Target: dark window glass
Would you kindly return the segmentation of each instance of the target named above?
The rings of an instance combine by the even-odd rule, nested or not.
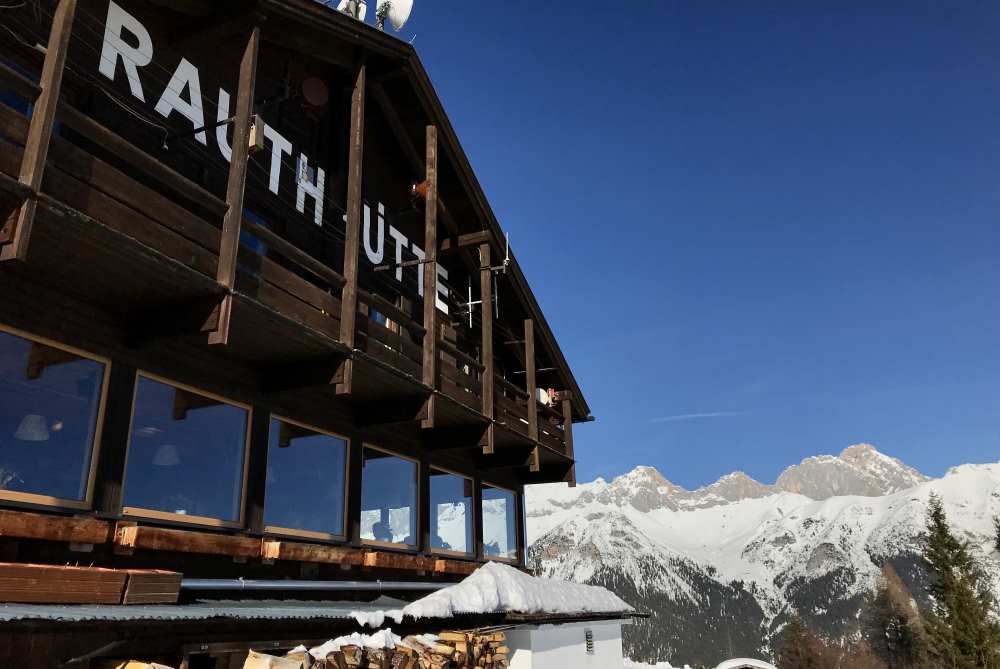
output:
[[[484,485],[482,490],[483,518],[483,533],[484,549],[486,557],[498,557],[508,559],[517,559],[516,511],[515,496],[512,492]]]
[[[123,492],[124,506],[236,522],[240,520],[248,410],[141,376],[139,376]]]
[[[104,364],[0,331],[0,490],[35,494],[71,501],[86,500],[105,371]]]
[[[269,527],[306,531],[341,536],[344,532],[344,514],[347,455],[347,441],[273,418],[270,423],[268,458],[266,470],[265,524]]]
[[[416,546],[417,463],[369,448],[364,448],[363,455],[361,535],[365,540]]]
[[[430,489],[431,539],[433,548],[466,553],[472,553],[473,536],[472,480],[463,477],[439,471],[431,470],[430,477]]]

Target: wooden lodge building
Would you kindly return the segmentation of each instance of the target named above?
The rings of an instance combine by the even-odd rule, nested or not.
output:
[[[173,573],[162,579],[234,581],[434,583],[456,581],[490,559],[525,566],[524,485],[574,480],[573,423],[592,420],[589,407],[502,232],[415,51],[404,42],[313,0],[28,0],[0,5],[0,563],[0,602],[155,602],[156,578],[108,585],[97,576],[17,576],[34,564]],[[220,638],[262,637],[261,626],[240,632],[200,624],[177,628]],[[0,646],[12,653],[29,642],[0,626]],[[83,642],[61,648],[64,657],[94,649]],[[272,621],[268,635],[288,631]],[[91,643],[110,632],[94,628]]]

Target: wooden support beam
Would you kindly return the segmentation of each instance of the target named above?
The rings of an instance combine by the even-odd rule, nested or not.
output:
[[[262,546],[262,559],[267,560],[277,560],[327,564],[335,564],[345,566],[361,566],[364,562],[365,552],[355,548],[275,540],[264,540]]]
[[[411,422],[422,421],[428,417],[428,407],[430,400],[428,396],[415,396],[398,398],[362,406],[355,413],[355,424],[361,427],[370,427]]]
[[[417,527],[418,549],[422,554],[427,555],[432,551],[433,541],[431,530],[431,501],[430,496],[431,466],[425,450],[420,455],[418,466],[417,511]]]
[[[494,238],[490,231],[486,230],[477,232],[459,235],[450,235],[441,241],[439,248],[439,252],[443,254],[464,248],[473,246],[490,245]]]
[[[0,510],[0,537],[7,538],[33,539],[83,544],[102,544],[107,542],[111,535],[111,525],[105,521],[87,517],[76,517],[56,516],[18,511]]]
[[[473,479],[473,526],[475,557],[478,562],[484,560],[485,554],[483,524],[483,512],[482,479],[478,476]]]
[[[456,575],[465,576],[469,575],[476,571],[480,565],[474,562],[457,560],[441,559],[437,559],[435,563],[434,572],[438,574]]]
[[[534,331],[533,319],[525,319],[524,324],[524,344],[526,371],[527,409],[527,416],[529,431],[529,438],[536,443],[531,456],[531,472],[537,472],[540,468],[540,455],[537,443],[539,437],[538,426],[538,409]]]
[[[41,90],[34,106],[20,168],[19,182],[31,190],[31,195],[20,204],[0,226],[0,235],[10,242],[0,247],[0,261],[17,260],[22,262],[26,259],[37,203],[36,197],[41,188],[44,171],[53,132],[54,123],[76,7],[78,0],[60,0],[54,14],[39,85]]]
[[[262,381],[263,390],[267,394],[276,394],[334,385],[341,383],[344,378],[344,370],[349,356],[345,354],[333,354],[314,358],[310,358],[272,369],[264,374]]]
[[[365,553],[363,565],[369,568],[375,568],[405,570],[424,572],[430,572],[434,570],[436,565],[436,559],[432,557],[400,553],[380,551],[370,551]]]
[[[208,343],[214,345],[228,345],[232,312],[233,292],[236,284],[237,258],[243,211],[245,186],[250,147],[249,143],[254,104],[256,72],[260,41],[260,26],[253,26],[245,48],[240,67],[233,134],[232,153],[229,172],[226,198],[227,210],[223,220],[217,276],[218,283],[228,291],[221,301],[218,327],[208,335]]]
[[[437,297],[437,254],[438,246],[437,237],[438,149],[437,128],[430,124],[426,129],[426,175],[428,195],[425,210],[425,229],[424,244],[426,256],[423,268],[423,325],[426,334],[423,339],[422,380],[425,385],[436,390],[438,386],[438,376]],[[422,428],[434,428],[435,412],[435,395],[431,395],[428,401],[428,415],[422,422]]]
[[[235,558],[248,558],[259,557],[261,552],[261,540],[257,538],[137,525],[119,521],[115,531],[114,542],[118,551],[127,553],[139,549],[231,556]]]
[[[360,229],[363,210],[363,166],[366,86],[366,65],[361,61],[356,68],[351,103],[348,167],[346,227],[345,240],[344,275],[345,282],[341,297],[340,340],[350,349],[355,349],[356,325],[358,306],[358,276],[360,245]],[[342,380],[337,386],[338,394],[348,394],[352,393],[353,359],[347,359],[344,367]]]
[[[362,498],[362,484],[364,467],[363,452],[364,439],[360,431],[354,430],[350,434],[348,453],[347,502],[346,506],[347,524],[347,538],[351,546],[359,547],[362,543],[361,532]]]
[[[519,565],[524,566],[526,562],[527,544],[526,530],[525,519],[526,521],[524,486],[521,485],[515,494],[515,526],[517,549],[517,560]]]
[[[269,445],[271,416],[268,411],[262,407],[255,406],[251,414],[249,441],[249,451],[247,459],[246,492],[244,502],[244,517],[249,531],[257,533],[264,533],[264,510],[267,474],[267,460]]]
[[[564,393],[560,392],[561,404],[563,419],[563,433],[566,453],[574,462],[567,476],[566,482],[572,487],[576,487],[576,478],[573,436],[572,405],[572,400],[568,393]]]
[[[120,513],[127,452],[132,420],[132,408],[137,377],[137,368],[122,363],[112,364],[110,369],[104,419],[101,431],[100,443],[96,453],[97,461],[97,474],[95,478],[94,505],[95,510],[101,513],[115,516]]]
[[[491,258],[491,249],[489,243],[481,243],[480,248],[481,341],[481,357],[483,368],[481,378],[482,412],[491,422],[487,429],[482,446],[484,454],[492,454],[495,449],[495,428],[493,421],[495,414],[494,396],[495,374],[493,323],[493,300]]]

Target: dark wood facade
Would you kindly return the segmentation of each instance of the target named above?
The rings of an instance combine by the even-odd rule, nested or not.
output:
[[[112,566],[172,567],[192,576],[339,577],[347,569],[374,578],[389,570],[406,577],[457,578],[484,559],[482,493],[484,484],[515,493],[519,564],[524,560],[523,486],[532,482],[574,481],[572,423],[590,420],[590,411],[525,280],[412,47],[310,0],[210,1],[41,0],[0,12],[6,32],[0,54],[0,331],[102,362],[106,371],[86,497],[76,502],[0,492],[0,540],[7,560],[83,561]],[[138,378],[160,379],[212,402],[244,407],[248,416],[239,519],[221,522],[129,509],[122,494]],[[264,526],[269,427],[271,416],[348,440],[344,536],[309,537]],[[361,538],[362,450],[365,445],[414,461],[418,470],[417,539],[407,547],[376,545]],[[474,550],[464,557],[434,550],[427,490],[432,469],[469,477],[474,493]],[[538,401],[538,388],[558,391],[549,404]]]

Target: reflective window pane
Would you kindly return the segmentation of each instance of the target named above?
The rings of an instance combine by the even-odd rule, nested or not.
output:
[[[236,522],[240,520],[248,411],[207,397],[140,376],[136,393],[123,494],[124,506]]]
[[[86,499],[105,371],[104,364],[0,331],[0,490],[37,494],[69,501],[82,501]]]
[[[473,545],[473,528],[472,481],[466,478],[432,469],[430,473],[430,492],[431,538],[432,548],[471,554]]]
[[[483,518],[483,530],[484,552],[487,557],[497,557],[509,559],[517,559],[516,506],[514,493],[489,486],[484,484],[482,492]]]
[[[342,536],[344,532],[344,515],[347,456],[347,441],[273,418],[270,425],[265,494],[265,526]]]
[[[365,540],[416,546],[417,463],[369,448],[364,448],[363,455],[361,537]]]

